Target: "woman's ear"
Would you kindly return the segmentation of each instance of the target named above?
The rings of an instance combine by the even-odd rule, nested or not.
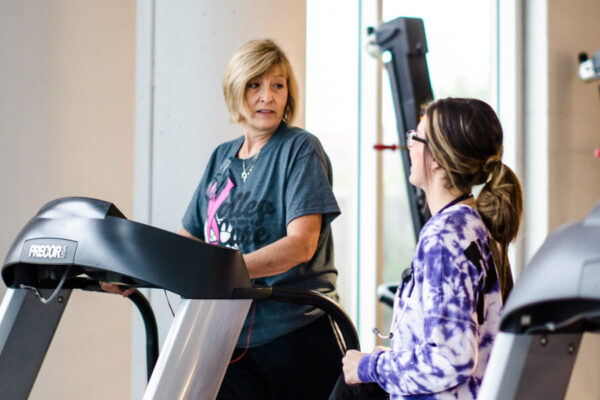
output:
[[[442,179],[444,179],[447,177],[447,173],[433,158],[429,164],[430,172],[432,176],[437,176]]]

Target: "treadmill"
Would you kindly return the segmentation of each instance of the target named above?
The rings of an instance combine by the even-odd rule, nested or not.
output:
[[[428,69],[426,55],[428,50],[424,24],[422,19],[418,18],[399,17],[393,20],[383,23],[376,28],[370,27],[367,31],[369,42],[367,46],[367,51],[374,56],[381,56],[388,74],[390,81],[396,119],[399,144],[400,153],[403,169],[414,235],[417,241],[421,229],[431,216],[427,206],[424,192],[409,182],[411,160],[406,147],[406,132],[417,128],[421,117],[422,107],[434,99]]]
[[[426,56],[428,50],[424,24],[423,20],[419,18],[399,17],[390,21],[380,24],[377,28],[369,27],[367,31],[368,37],[367,52],[375,57],[381,57],[387,71],[390,82],[398,133],[398,146],[375,145],[375,150],[392,149],[400,149],[400,154],[403,170],[403,177],[406,187],[411,223],[416,244],[421,230],[431,215],[427,205],[424,191],[410,184],[409,180],[411,161],[407,150],[405,133],[410,130],[415,130],[420,122],[422,107],[434,99],[429,75]],[[377,300],[393,308],[394,297],[400,282],[384,282],[377,287]],[[404,279],[409,279],[407,274]]]
[[[99,280],[137,288],[159,288],[168,290],[182,297],[160,354],[158,352],[156,321],[148,302],[138,290],[130,297],[140,311],[146,327],[148,373],[149,381],[143,399],[184,399],[215,398],[252,301],[278,301],[312,305],[325,311],[337,325],[341,349],[359,349],[358,336],[350,319],[334,301],[317,292],[290,288],[256,287],[251,284],[241,252],[229,248],[207,244],[147,225],[130,221],[110,202],[82,197],[66,197],[49,202],[26,224],[13,243],[2,266],[2,278],[8,289],[0,306],[0,386],[3,398],[24,399],[28,397],[73,289],[100,291]]]
[[[564,399],[584,332],[600,332],[600,201],[583,221],[566,225],[549,236],[517,279],[504,307],[499,333],[496,338],[479,395],[481,399],[555,400]]]

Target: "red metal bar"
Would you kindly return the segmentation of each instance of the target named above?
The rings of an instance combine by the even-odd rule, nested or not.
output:
[[[406,148],[406,146],[402,146],[395,144],[389,145],[378,143],[373,145],[373,148],[378,151],[386,150],[390,150],[394,151],[399,149],[401,150],[405,150]]]

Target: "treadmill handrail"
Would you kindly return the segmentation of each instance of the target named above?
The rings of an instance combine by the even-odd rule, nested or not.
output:
[[[342,335],[345,347],[344,351],[351,349],[361,350],[358,335],[355,327],[347,313],[334,301],[322,293],[312,290],[282,287],[260,287],[256,286],[251,288],[241,288],[235,290],[234,297],[241,299],[270,300],[289,303],[311,305],[320,309],[330,316],[337,325]]]

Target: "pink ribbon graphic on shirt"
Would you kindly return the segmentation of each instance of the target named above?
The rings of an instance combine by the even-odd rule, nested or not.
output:
[[[210,189],[210,198],[207,211],[207,220],[205,233],[205,237],[208,243],[214,244],[218,244],[220,237],[220,232],[216,217],[216,213],[221,204],[226,200],[230,193],[232,188],[235,186],[231,180],[227,177],[226,185],[218,196],[216,196],[216,189],[217,185],[216,181]],[[211,242],[211,233],[214,234],[215,240]]]

